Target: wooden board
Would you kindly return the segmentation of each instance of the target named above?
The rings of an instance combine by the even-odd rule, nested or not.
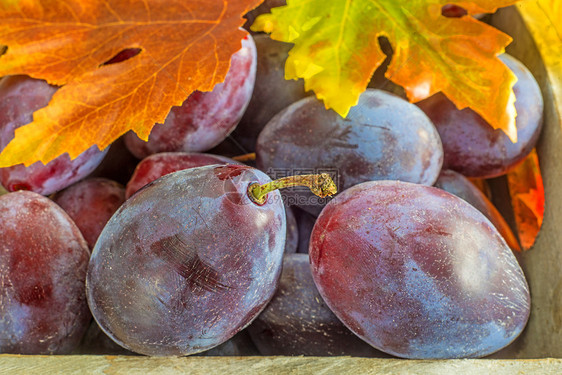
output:
[[[501,375],[524,374],[562,374],[562,359],[520,360],[445,360],[438,361],[420,360],[376,359],[341,357],[185,357],[181,358],[106,356],[21,356],[9,355],[0,357],[0,374],[20,375],[52,375],[57,374],[72,375],[93,374],[114,375],[118,374],[141,375],[157,374],[222,375],[238,374],[243,375],[260,375],[264,374],[275,375],[287,374],[300,375],[306,374],[339,375],[376,374],[410,374],[439,375],[450,374],[477,375],[488,374]]]
[[[561,26],[551,20],[547,3],[556,0],[527,0],[518,7],[521,14],[514,7],[503,10],[491,18],[493,23],[517,39],[508,51],[524,62],[533,72],[541,85],[545,101],[545,125],[539,145],[539,155],[544,176],[546,199],[546,210],[542,231],[534,248],[522,256],[522,263],[530,284],[532,296],[532,314],[528,326],[516,343],[496,354],[492,358],[513,358],[509,360],[491,359],[470,360],[420,361],[392,359],[374,359],[339,357],[318,358],[314,357],[205,357],[159,358],[116,356],[30,356],[0,355],[0,374],[149,374],[156,373],[160,375],[185,373],[194,374],[371,374],[488,374],[562,374],[562,292],[562,243],[561,238],[562,218],[562,142],[561,134],[562,122],[562,55]],[[533,360],[523,360],[523,358],[541,358]]]

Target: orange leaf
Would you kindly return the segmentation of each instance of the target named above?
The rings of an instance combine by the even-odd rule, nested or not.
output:
[[[543,221],[545,202],[544,188],[537,155],[534,149],[528,157],[507,175],[508,184],[518,233],[523,250],[527,250],[531,248],[534,243],[539,232]]]
[[[48,0],[13,0],[0,2],[0,45],[8,45],[7,51],[0,59],[0,76],[24,74],[62,86],[55,94],[48,106],[34,113],[34,122],[16,130],[16,136],[0,155],[0,168],[22,163],[29,165],[38,160],[46,163],[65,152],[74,158],[94,144],[103,149],[131,128],[143,139],[147,138],[154,124],[163,122],[172,106],[180,105],[194,90],[211,91],[215,84],[223,81],[229,68],[231,55],[241,48],[241,39],[247,34],[239,28],[244,22],[243,15],[264,0],[122,0],[118,1],[96,0],[72,1]],[[136,48],[142,51],[132,58],[115,64],[102,65],[122,50]]]

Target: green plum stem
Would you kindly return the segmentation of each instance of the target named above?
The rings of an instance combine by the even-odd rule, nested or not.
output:
[[[248,189],[248,194],[252,200],[259,204],[264,204],[266,195],[270,192],[278,189],[296,186],[306,186],[316,195],[323,198],[337,193],[337,188],[331,177],[326,172],[321,174],[301,175],[284,177],[262,185],[255,183],[250,185]]]

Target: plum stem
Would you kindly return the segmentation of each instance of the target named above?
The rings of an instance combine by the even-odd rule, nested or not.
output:
[[[252,152],[253,153],[249,153],[232,157],[233,160],[241,162],[251,161],[255,161],[256,159],[256,153]]]
[[[253,201],[259,204],[265,203],[265,198],[268,193],[275,190],[295,186],[306,186],[316,195],[322,198],[337,193],[337,188],[331,177],[326,172],[321,174],[300,175],[294,176],[290,176],[278,179],[262,185],[255,183],[251,184],[248,188],[248,194]]]

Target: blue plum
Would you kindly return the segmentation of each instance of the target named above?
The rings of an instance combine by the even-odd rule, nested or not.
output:
[[[92,146],[77,157],[71,160],[68,154],[63,154],[45,165],[39,161],[26,167],[22,164],[15,165],[10,167],[0,168],[0,182],[8,191],[29,190],[44,195],[49,195],[65,188],[87,176],[101,163],[108,150],[100,151],[96,146]],[[16,129],[32,122],[33,118],[33,112],[47,106],[52,97],[57,90],[55,86],[49,85],[46,81],[35,79],[21,75],[7,76],[0,80],[0,151],[4,149],[15,136]]]
[[[266,355],[290,355],[331,356],[348,355],[368,357],[385,355],[361,340],[348,329],[344,325],[332,312],[326,305],[319,294],[312,278],[307,254],[285,254],[283,261],[283,269],[277,292],[266,308],[247,329],[261,354]]]
[[[530,307],[529,289],[523,273],[511,251],[501,236],[485,216],[465,201],[441,189],[398,181],[375,181],[360,184],[343,192],[328,204],[318,218],[311,237],[310,258],[313,277],[321,295],[332,310],[353,332],[375,347],[390,354],[407,358],[450,358],[486,356],[508,345],[521,333],[529,317]]]
[[[70,186],[64,190],[55,194],[52,198],[54,202],[58,204],[71,217],[78,227],[86,240],[90,249],[94,247],[96,241],[108,220],[123,203],[125,200],[125,190],[123,186],[111,180],[103,178],[88,178]]]
[[[437,180],[442,164],[443,152],[438,133],[428,117],[414,105],[394,95],[380,90],[369,89],[361,95],[357,104],[345,119],[332,110],[326,110],[323,104],[314,97],[304,98],[286,108],[271,119],[259,135],[256,150],[257,167],[274,177],[280,174],[316,173],[325,172],[333,175],[340,191],[362,182],[374,180],[394,179],[430,185]],[[288,202],[317,215],[325,202],[296,191],[285,192]]]
[[[85,285],[86,272],[90,255],[87,244],[79,230],[68,215],[57,205],[50,200],[34,192],[21,191],[0,195],[0,353],[27,354],[67,354],[76,349],[91,320],[91,316],[86,302]]]
[[[217,155],[202,153],[168,152],[163,152],[150,155],[139,162],[126,186],[126,197],[127,199],[144,186],[158,178],[170,173],[181,170],[196,167],[207,165],[218,164],[224,165],[229,164],[241,164],[227,157]]]
[[[443,143],[444,155],[444,168],[454,170],[468,177],[492,178],[506,173],[528,155],[538,140],[542,126],[544,104],[540,88],[530,71],[520,62],[511,56],[504,54],[499,57],[514,73],[519,79],[513,88],[516,101],[515,105],[517,112],[516,122],[517,132],[517,142],[513,143],[501,129],[494,129],[481,117],[475,112],[468,108],[460,110],[445,96],[439,93],[416,104],[430,117],[437,129]]]
[[[125,135],[125,143],[130,152],[140,159],[152,154],[162,152],[196,152],[207,151],[222,142],[234,129],[242,117],[252,95],[255,79],[257,57],[255,44],[251,36],[247,35],[242,41],[241,49],[232,56],[229,71],[226,76],[224,82],[218,84],[209,92],[194,91],[180,106],[173,107],[163,123],[155,125],[146,142],[141,139],[134,133],[130,132]]]
[[[218,164],[222,165],[231,164],[242,164],[230,158],[218,155],[203,153],[164,152],[151,155],[143,159],[137,166],[131,178],[127,184],[126,191],[126,197],[128,198],[148,183],[167,174],[180,170],[207,165]],[[296,252],[298,236],[295,219],[291,210],[286,209],[287,223],[287,229],[286,252],[292,253]]]
[[[244,328],[260,313],[274,293],[279,278],[285,241],[286,225],[284,207],[278,191],[268,193],[264,204],[255,203],[248,197],[248,186],[253,183],[266,183],[271,180],[260,171],[243,165],[212,165],[178,171],[164,176],[152,182],[125,202],[104,228],[93,250],[86,281],[88,302],[94,317],[104,332],[119,344],[134,352],[150,355],[187,355],[205,351],[226,341]]]

